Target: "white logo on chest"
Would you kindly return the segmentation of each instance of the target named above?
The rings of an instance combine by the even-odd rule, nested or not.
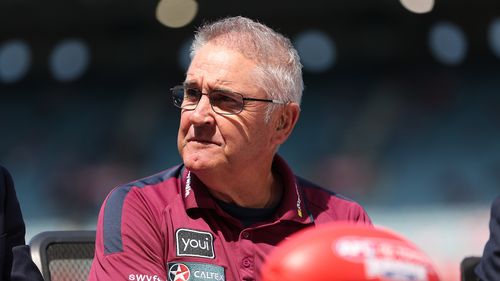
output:
[[[197,230],[187,229],[180,228],[176,230],[176,250],[177,256],[190,256],[208,258],[214,258],[215,256],[213,241],[213,237],[211,233]]]
[[[209,239],[207,236],[204,241],[196,239],[186,238],[188,239],[182,238],[181,239],[183,246],[183,251],[185,251],[189,248],[187,247],[198,248],[204,250],[209,250]]]

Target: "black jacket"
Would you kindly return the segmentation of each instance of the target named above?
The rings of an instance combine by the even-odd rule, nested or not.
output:
[[[29,252],[29,247],[25,245],[25,226],[19,204],[14,187],[12,178],[9,173],[4,167],[0,166],[0,280],[5,281],[13,281],[30,280],[34,281],[43,280],[38,270],[31,259]],[[12,248],[15,248],[13,256]]]
[[[475,269],[476,274],[481,280],[486,281],[496,281],[500,280],[500,197],[497,197],[493,203],[491,207],[491,213],[489,225],[490,235],[489,239],[486,244],[484,250],[481,260],[477,267]]]

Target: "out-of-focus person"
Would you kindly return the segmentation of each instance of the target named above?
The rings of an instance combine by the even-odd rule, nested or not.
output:
[[[489,231],[490,233],[489,238],[485,245],[483,253],[479,263],[475,268],[475,272],[479,280],[484,281],[496,281],[500,280],[500,196],[494,200],[491,206],[490,218],[489,225]]]
[[[0,276],[2,281],[43,281],[41,274],[31,258],[29,246],[25,245],[25,225],[11,175],[4,166],[0,166]]]

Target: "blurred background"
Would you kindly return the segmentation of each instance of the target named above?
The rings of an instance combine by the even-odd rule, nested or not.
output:
[[[481,255],[488,233],[489,206],[500,192],[500,15],[500,1],[428,0],[361,1],[357,0],[299,1],[162,0],[158,1],[75,0],[67,1],[2,0],[0,6],[0,162],[12,172],[27,226],[27,240],[40,231],[63,229],[94,229],[99,208],[107,193],[117,185],[150,175],[180,163],[176,145],[179,111],[170,103],[169,88],[182,82],[189,62],[188,50],[194,30],[203,23],[231,15],[243,15],[257,20],[290,37],[301,55],[305,86],[301,118],[292,136],[279,152],[300,175],[350,197],[364,206],[376,224],[391,228],[407,236],[427,252],[437,264],[444,281],[459,279],[459,263],[466,255]]]

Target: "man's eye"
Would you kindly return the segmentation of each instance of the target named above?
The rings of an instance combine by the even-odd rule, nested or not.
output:
[[[219,92],[213,92],[212,95],[212,99],[214,102],[221,103],[239,103],[241,99],[238,99],[238,97],[229,93]]]
[[[198,99],[200,96],[200,92],[198,90],[194,89],[186,89],[185,92],[185,98],[188,99]]]

